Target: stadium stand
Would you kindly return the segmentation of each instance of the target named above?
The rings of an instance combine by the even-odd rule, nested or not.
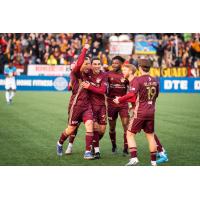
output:
[[[18,68],[22,68],[25,75],[27,72],[27,65],[32,64],[67,65],[74,61],[79,53],[83,45],[87,42],[91,45],[89,57],[98,56],[104,65],[109,65],[111,60],[109,45],[109,41],[131,41],[135,44],[136,33],[132,34],[120,34],[94,33],[90,34],[82,33],[75,34],[53,33],[2,33],[0,36],[0,74],[4,73],[3,72],[4,65],[10,61]],[[178,34],[164,34],[140,34],[143,38],[147,40],[149,45],[152,45],[156,50],[156,55],[149,55],[153,62],[153,66],[158,68],[173,67],[187,67],[191,69],[190,76],[199,76],[198,72],[192,69],[196,69],[200,67],[200,34],[192,34],[188,33]],[[132,54],[126,57],[129,62],[134,64],[139,55],[135,54],[135,49],[133,48]],[[158,45],[156,46],[150,42],[149,38],[153,38],[156,38]]]

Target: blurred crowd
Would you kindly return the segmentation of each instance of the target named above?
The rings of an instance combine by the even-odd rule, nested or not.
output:
[[[70,33],[66,34],[36,33],[2,33],[0,36],[0,73],[2,73],[5,63],[11,62],[17,66],[24,66],[25,74],[29,64],[38,64],[61,65],[69,64],[75,60],[80,52],[82,47],[86,42],[92,45],[91,46],[89,53],[89,57],[98,56],[104,65],[109,65],[111,61],[112,55],[109,54],[109,42],[118,37],[123,36],[122,39],[135,42],[134,41],[136,34],[117,34],[97,33],[87,34],[83,33],[75,34]],[[153,47],[156,49],[156,55],[148,56],[152,59],[154,67],[177,67],[181,66],[195,68],[200,67],[200,34],[194,34],[187,33],[183,34],[154,34],[159,44]],[[133,47],[133,53],[125,58],[130,62],[134,64],[139,55],[135,55]],[[142,34],[147,36],[151,34]],[[150,42],[149,45],[153,45]]]

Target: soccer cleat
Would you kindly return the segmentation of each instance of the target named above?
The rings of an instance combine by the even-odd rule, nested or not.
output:
[[[160,158],[160,154],[164,153],[167,157],[167,152],[165,151],[161,151],[163,152],[157,152],[156,154],[156,158],[159,159]]]
[[[163,163],[168,162],[168,157],[166,153],[161,152],[160,154],[159,152],[159,158],[157,158],[156,163],[159,164]]]
[[[72,147],[68,145],[68,146],[65,152],[66,155],[71,155],[72,153]]]
[[[132,157],[126,165],[127,166],[134,166],[138,165],[139,161],[137,157],[133,158]]]
[[[117,153],[117,146],[116,145],[112,147],[112,153],[115,154]]]
[[[98,152],[94,154],[94,158],[96,159],[100,159],[101,158],[100,153],[101,152]]]
[[[123,152],[123,156],[127,156],[129,153],[128,154],[128,149],[124,149]]]
[[[94,157],[90,151],[86,151],[84,155],[84,159],[89,160],[93,160],[94,158]]]
[[[151,161],[151,165],[153,166],[157,166],[157,165],[156,161]]]
[[[57,154],[58,156],[62,156],[63,152],[63,147],[60,143],[59,145],[59,141],[57,144]]]

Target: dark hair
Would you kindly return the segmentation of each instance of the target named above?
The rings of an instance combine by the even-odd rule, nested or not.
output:
[[[91,63],[92,65],[93,61],[97,60],[101,62],[101,61],[98,57],[94,57],[91,59]]]
[[[112,58],[112,62],[114,60],[118,60],[122,63],[126,62],[124,61],[126,60],[122,57],[120,56],[116,56]]]
[[[152,64],[150,60],[151,59],[138,59],[138,66],[141,67],[144,72],[149,72],[150,70],[150,68]]]

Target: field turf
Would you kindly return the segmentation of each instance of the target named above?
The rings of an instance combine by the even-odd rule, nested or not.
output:
[[[0,92],[0,165],[34,165],[46,166],[65,165],[95,165],[100,166],[117,165],[125,165],[129,158],[122,156],[123,131],[119,120],[117,124],[117,135],[118,155],[112,155],[111,150],[111,145],[107,129],[105,137],[101,140],[101,149],[102,159],[99,160],[85,161],[83,157],[85,142],[85,133],[83,125],[80,127],[78,135],[75,141],[73,155],[68,156],[64,156],[60,158],[56,155],[56,142],[62,130],[65,128],[67,116],[67,107],[70,93],[58,92],[17,92],[12,105],[7,105],[5,102],[4,92]],[[156,118],[156,132],[167,151],[169,156],[169,162],[163,165],[177,166],[188,165],[200,165],[200,94],[161,94],[158,100]],[[147,143],[144,134],[141,133],[137,135],[138,151],[138,156],[140,161],[140,165],[149,165],[149,156]]]

